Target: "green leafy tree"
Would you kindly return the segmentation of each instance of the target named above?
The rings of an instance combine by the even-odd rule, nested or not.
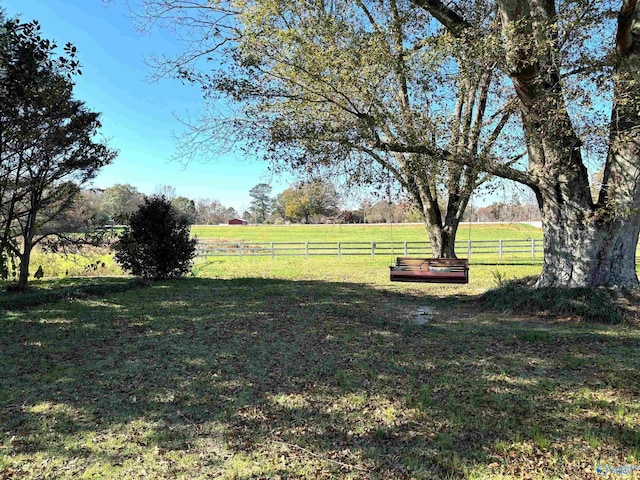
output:
[[[638,286],[635,264],[635,251],[640,229],[640,184],[637,180],[640,170],[640,38],[636,33],[639,25],[640,4],[633,0],[594,2],[573,2],[522,0],[502,0],[495,2],[495,21],[499,26],[504,46],[496,56],[501,76],[509,80],[519,115],[520,127],[527,146],[526,164],[509,165],[490,159],[481,165],[483,170],[528,186],[535,194],[540,210],[545,240],[543,268],[537,286]],[[467,44],[470,37],[481,43],[489,39],[478,21],[457,12],[454,5],[430,0],[414,0],[415,4],[433,16],[451,36],[454,45]],[[594,202],[585,155],[589,150],[592,156],[597,154],[604,169],[603,181]],[[393,150],[433,150],[418,142],[401,146],[387,146]],[[462,163],[470,159],[456,158]],[[447,152],[453,159],[455,152]]]
[[[116,153],[94,139],[100,127],[99,115],[87,109],[83,102],[74,99],[72,76],[80,73],[75,55],[76,48],[69,44],[65,46],[65,55],[56,55],[57,45],[42,37],[38,22],[22,23],[18,20],[7,20],[0,25],[0,140],[0,245],[3,257],[13,256],[19,261],[18,288],[24,290],[28,285],[30,257],[34,247],[52,236],[62,236],[60,219],[73,205],[82,187],[95,177],[99,169],[112,161]],[[7,273],[6,260],[2,264],[2,274]]]
[[[190,227],[187,219],[180,215],[166,198],[154,196],[143,203],[130,219],[130,223],[114,245],[115,259],[125,271],[129,271],[134,275],[156,280],[160,279],[181,277],[190,271],[192,261],[195,255],[196,240],[190,238]]]
[[[103,209],[104,190],[96,188],[88,188],[83,190],[78,198],[73,211],[72,214],[78,218],[87,218],[92,219],[93,223],[102,227],[110,222],[110,218]]]
[[[195,222],[196,214],[196,206],[194,201],[188,198],[183,196],[179,196],[171,200],[172,205],[180,215],[184,217],[189,224],[193,224]]]
[[[250,203],[250,211],[253,215],[257,223],[263,223],[272,210],[273,209],[274,201],[271,195],[272,188],[269,184],[261,183],[250,189],[249,195],[252,199]]]
[[[331,164],[331,159],[352,158],[357,166],[365,163],[365,156],[354,155],[354,148],[373,158],[409,192],[427,218],[437,217],[437,198],[446,190],[454,202],[443,216],[458,215],[478,181],[477,172],[516,181],[532,190],[539,206],[545,238],[544,264],[536,286],[639,286],[635,268],[635,253],[640,227],[640,73],[640,3],[634,0],[592,2],[549,0],[480,0],[472,2],[431,0],[334,2],[220,1],[186,9],[179,0],[145,0],[148,15],[172,25],[188,25],[194,48],[165,63],[165,71],[202,85],[206,93],[227,92],[232,100],[244,102],[246,117],[207,122],[218,132],[217,139],[232,139],[239,126],[243,137],[273,145],[268,152],[300,167]],[[602,183],[593,201],[587,157],[604,166]],[[197,70],[209,58],[216,62],[227,57],[233,63],[216,72]],[[361,175],[376,178],[375,170],[364,168]],[[450,224],[446,244],[456,232]],[[430,201],[424,188],[433,183]]]
[[[144,196],[135,186],[128,184],[117,184],[105,189],[101,197],[101,209],[111,222],[115,224],[127,224],[131,216],[140,206],[143,202]]]
[[[277,210],[284,219],[292,221],[302,221],[308,224],[314,216],[330,216],[338,214],[337,201],[337,194],[334,187],[329,183],[318,180],[307,182],[302,182],[293,187],[288,188],[277,197]]]
[[[294,187],[291,187],[284,190],[284,191],[277,195],[275,202],[275,210],[282,219],[295,222],[299,221],[302,217],[300,204],[301,200],[300,192]]]
[[[268,0],[252,2],[218,1],[187,10],[185,1],[144,0],[146,14],[157,21],[198,27],[184,30],[193,48],[174,59],[163,62],[159,70],[200,85],[210,98],[224,93],[244,107],[243,114],[225,118],[206,116],[202,124],[195,125],[185,140],[186,156],[189,146],[200,149],[208,143],[218,149],[225,140],[241,139],[253,143],[275,167],[349,179],[349,185],[368,184],[379,190],[397,184],[412,200],[426,227],[434,256],[455,257],[455,235],[474,188],[489,178],[479,172],[477,160],[468,165],[452,163],[435,148],[445,145],[470,159],[505,152],[502,134],[511,116],[491,54],[498,42],[485,41],[479,59],[467,70],[462,64],[470,65],[468,51],[451,48],[448,34],[436,28],[426,13],[405,1],[373,2],[279,2]],[[429,152],[389,149],[388,145],[402,145],[420,139],[435,147]],[[481,0],[462,6],[477,18],[489,17],[489,7]],[[213,73],[198,69],[205,64],[202,53],[226,65]],[[496,34],[495,24],[485,26]]]

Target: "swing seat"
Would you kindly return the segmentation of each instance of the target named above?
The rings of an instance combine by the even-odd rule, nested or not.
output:
[[[397,257],[395,266],[390,266],[390,281],[411,282],[440,283],[467,284],[469,280],[468,274],[469,268],[467,259],[443,258],[439,259],[431,258],[421,258]]]

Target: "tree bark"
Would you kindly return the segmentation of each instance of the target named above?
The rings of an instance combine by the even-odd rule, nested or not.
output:
[[[500,5],[508,51],[509,73],[519,99],[522,119],[529,157],[528,173],[540,204],[545,243],[543,269],[537,283],[537,287],[556,286],[564,287],[603,286],[638,287],[638,280],[635,271],[635,250],[639,233],[640,207],[640,149],[639,116],[637,107],[640,103],[638,47],[638,36],[619,34],[624,40],[624,49],[618,49],[620,58],[617,67],[609,154],[605,170],[605,185],[598,204],[594,204],[589,189],[588,173],[581,156],[581,145],[566,109],[557,61],[558,48],[553,28],[548,28],[557,20],[554,1],[522,0],[503,0]],[[634,0],[625,3],[619,22],[619,30],[638,31],[638,7]],[[633,26],[623,25],[623,20]]]
[[[421,209],[421,215],[429,238],[431,250],[431,254],[433,258],[457,258],[455,250],[455,243],[459,224],[469,199],[469,195],[461,196],[454,192],[449,192],[449,195],[446,215],[443,214],[438,204],[437,197],[429,190],[429,186],[417,181],[414,190],[408,189]]]
[[[455,247],[456,236],[458,228],[459,222],[457,221],[446,223],[448,224],[442,226],[429,224],[427,227],[427,232],[430,240],[430,244],[433,258],[456,258]]]
[[[635,269],[635,252],[640,226],[640,9],[638,0],[623,0],[617,24],[614,102],[610,131],[609,152],[604,171],[603,185],[596,204],[590,195],[589,176],[581,155],[581,143],[567,110],[561,74],[561,51],[558,38],[558,18],[554,0],[498,0],[497,4],[505,43],[503,71],[510,78],[518,100],[529,161],[527,171],[521,171],[492,161],[485,166],[489,173],[520,182],[532,188],[536,194],[541,213],[545,243],[543,269],[537,283],[538,287],[556,286],[561,287],[604,286],[637,287],[638,281]],[[439,0],[412,0],[428,11],[455,37],[462,38],[462,32],[474,31],[475,27]],[[451,149],[450,156],[455,159],[456,151]]]
[[[637,287],[638,281],[635,270],[635,252],[640,226],[640,214],[636,213],[627,217],[603,222],[593,209],[583,209],[575,205],[567,205],[560,196],[549,198],[543,194],[541,201],[542,220],[544,235],[544,259],[543,268],[536,284],[537,287],[595,287],[600,286]]]
[[[20,262],[18,282],[18,289],[21,291],[25,291],[28,289],[29,269],[30,257],[32,250],[32,245],[27,245],[27,242],[25,242],[24,249],[23,253],[19,256]]]
[[[23,241],[23,250],[18,255],[20,262],[18,284],[18,289],[25,292],[28,288],[29,271],[30,257],[35,244],[34,237],[36,232],[38,209],[36,208],[32,208],[27,215],[23,225],[21,227],[22,231],[21,234]],[[41,198],[39,194],[32,194],[31,201],[31,205],[39,205]]]

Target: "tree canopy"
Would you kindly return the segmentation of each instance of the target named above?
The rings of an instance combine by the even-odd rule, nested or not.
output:
[[[250,205],[250,212],[254,215],[256,223],[262,223],[266,220],[267,215],[271,213],[274,201],[271,195],[272,187],[266,183],[260,183],[249,189],[249,195],[252,199]]]
[[[49,236],[62,234],[58,221],[65,212],[71,208],[80,188],[94,178],[100,168],[112,161],[116,153],[93,139],[100,127],[99,115],[87,109],[83,102],[74,99],[71,77],[80,73],[79,64],[75,57],[76,48],[69,44],[65,46],[65,55],[57,56],[55,43],[42,37],[38,22],[22,23],[18,20],[6,20],[0,27],[0,110],[0,250],[4,259],[3,274],[7,275],[7,257],[19,258],[19,288],[27,288],[30,258],[33,247]]]
[[[381,181],[390,176],[399,182],[420,208],[427,225],[439,229],[442,242],[450,241],[472,190],[489,174],[518,182],[532,189],[539,205],[545,237],[545,261],[537,286],[639,285],[635,271],[635,251],[640,225],[640,182],[635,182],[640,168],[640,35],[640,7],[635,0],[592,2],[577,0],[476,0],[472,2],[421,0],[286,2],[272,0],[220,1],[185,8],[181,0],[144,0],[144,14],[150,21],[187,27],[191,45],[177,58],[163,58],[159,72],[200,84],[208,99],[224,96],[242,107],[241,115],[205,115],[206,122],[192,133],[214,140],[213,146],[240,137],[265,149],[268,159],[305,171],[321,169],[340,173],[357,181]],[[603,181],[596,198],[592,198],[589,171],[603,165]],[[448,194],[446,212],[440,212],[437,198]],[[429,229],[432,243],[439,232]]]
[[[153,196],[145,199],[143,203],[131,216],[130,223],[114,245],[115,259],[123,268],[135,275],[154,280],[182,277],[190,271],[195,252],[197,240],[190,237],[190,226],[187,218],[172,206],[171,202],[163,196]]]
[[[139,207],[143,202],[144,196],[135,186],[128,184],[116,184],[105,189],[102,193],[100,200],[101,211],[107,216],[107,220],[115,224],[127,224],[131,216]]]
[[[277,196],[276,203],[276,208],[278,212],[285,220],[294,221],[302,221],[309,224],[313,216],[329,216],[338,214],[337,202],[338,198],[335,188],[332,184],[318,180],[314,180],[307,182],[301,182],[287,189]]]
[[[455,256],[454,244],[456,231],[474,188],[489,178],[472,165],[450,164],[435,148],[445,144],[454,149],[471,148],[478,156],[505,149],[502,133],[512,113],[490,59],[474,70],[462,70],[458,64],[465,61],[464,52],[452,49],[447,34],[432,25],[420,32],[414,24],[429,23],[429,16],[405,1],[373,2],[218,2],[185,9],[186,2],[146,0],[143,15],[155,24],[165,21],[187,27],[190,48],[177,58],[160,60],[158,71],[200,85],[207,98],[218,101],[221,94],[243,106],[224,116],[205,112],[184,141],[187,156],[241,141],[253,150],[262,152],[275,168],[290,168],[304,176],[329,175],[346,180],[347,187],[365,183],[380,189],[391,183],[398,184],[412,201],[426,224],[434,256]],[[428,139],[434,148],[430,153],[393,151],[382,144],[400,145],[418,139]],[[481,19],[487,8],[479,3],[468,10]],[[223,64],[219,69],[211,61]]]

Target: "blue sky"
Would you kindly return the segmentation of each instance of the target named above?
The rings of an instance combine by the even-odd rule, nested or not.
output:
[[[229,154],[213,158],[206,163],[191,163],[185,167],[178,162],[169,160],[175,149],[174,135],[181,133],[181,124],[174,116],[184,117],[196,114],[202,105],[198,89],[170,79],[153,82],[146,80],[153,70],[145,64],[145,59],[155,54],[176,52],[176,43],[168,31],[155,31],[149,34],[138,33],[128,10],[121,2],[112,2],[107,7],[99,0],[0,0],[0,4],[10,17],[20,15],[23,21],[39,20],[44,37],[55,40],[60,47],[70,41],[77,47],[83,75],[76,77],[75,97],[86,103],[89,109],[102,113],[103,133],[111,147],[119,150],[119,155],[112,165],[104,168],[93,185],[103,188],[119,183],[130,183],[144,193],[151,194],[158,185],[175,186],[177,194],[195,199],[204,198],[219,199],[224,205],[233,207],[241,213],[248,207],[250,199],[247,191],[260,182],[271,183],[274,195],[288,187],[288,183],[271,176],[265,163],[258,160]]]

